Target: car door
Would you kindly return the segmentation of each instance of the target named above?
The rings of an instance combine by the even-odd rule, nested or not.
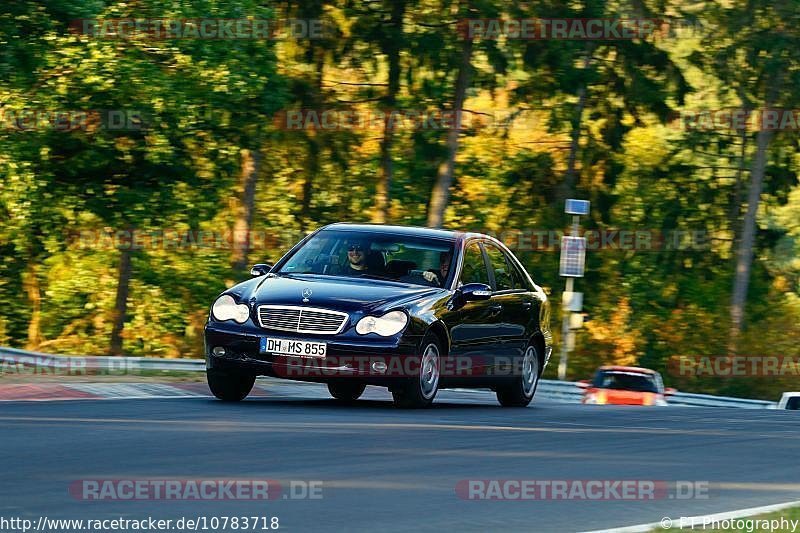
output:
[[[521,360],[527,343],[527,327],[530,321],[532,304],[526,297],[527,289],[522,283],[519,273],[504,251],[490,241],[483,244],[489,262],[490,276],[492,280],[493,294],[490,301],[502,308],[495,321],[498,344],[496,351],[495,363],[498,372],[508,371],[513,360]]]
[[[451,337],[451,355],[455,357],[467,357],[470,361],[471,375],[485,375],[487,366],[493,366],[497,341],[494,325],[501,310],[498,304],[490,299],[482,301],[472,301],[464,303],[453,313],[448,321]],[[472,241],[466,245],[459,280],[459,286],[468,283],[482,283],[492,286],[483,250],[478,241]]]

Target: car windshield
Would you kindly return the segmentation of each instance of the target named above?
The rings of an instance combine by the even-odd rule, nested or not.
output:
[[[596,375],[592,385],[597,388],[623,390],[639,392],[647,392],[658,393],[659,389],[654,377],[650,375],[630,372],[610,371],[600,371]]]
[[[450,276],[454,242],[439,239],[389,234],[378,232],[335,230],[323,230],[316,234],[291,256],[279,270],[277,274],[310,274],[330,276],[360,277],[437,287],[446,287]]]

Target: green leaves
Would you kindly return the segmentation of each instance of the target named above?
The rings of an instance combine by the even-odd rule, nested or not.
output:
[[[595,249],[588,252],[587,278],[576,283],[597,326],[579,332],[575,369],[586,373],[600,363],[605,349],[663,370],[668,357],[680,351],[725,353],[731,288],[756,147],[756,130],[688,126],[683,115],[724,109],[799,108],[800,21],[793,2],[685,2],[613,2],[387,1],[324,0],[271,6],[254,0],[107,2],[8,2],[0,13],[0,243],[0,341],[25,346],[38,322],[44,350],[98,353],[106,349],[118,315],[120,242],[101,246],[87,236],[130,229],[146,232],[205,232],[220,237],[214,245],[154,243],[132,252],[132,276],[121,336],[127,354],[197,355],[208,303],[240,274],[230,269],[231,243],[224,237],[242,217],[237,215],[243,149],[260,155],[250,228],[256,238],[251,260],[276,260],[308,230],[338,220],[424,224],[434,181],[448,154],[446,115],[452,109],[463,53],[465,19],[661,19],[692,22],[684,33],[631,39],[474,39],[470,55],[463,130],[459,133],[445,226],[509,235],[526,267],[559,301],[558,252],[529,242],[534,231],[561,233],[569,223],[559,199],[567,191],[592,201],[592,215],[583,223],[591,231],[702,232],[705,244],[700,249]],[[741,345],[754,353],[793,349],[785,338],[799,318],[797,129],[774,131],[767,152],[761,203],[755,217],[753,268]],[[323,38],[237,39],[153,39],[145,33],[122,39],[83,35],[70,29],[74,20],[118,18],[324,20],[326,32]],[[364,119],[392,111],[423,117],[387,131],[384,125],[287,128],[275,116],[286,110],[334,111]],[[624,339],[610,339],[607,323],[624,330]],[[678,386],[714,388],[719,384],[687,381]],[[66,127],[58,118],[71,117],[74,127]]]

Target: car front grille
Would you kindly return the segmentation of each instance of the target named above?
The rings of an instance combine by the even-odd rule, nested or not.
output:
[[[261,327],[268,329],[316,334],[335,334],[341,332],[347,322],[348,314],[343,312],[317,308],[290,306],[261,305],[258,309],[258,317]]]

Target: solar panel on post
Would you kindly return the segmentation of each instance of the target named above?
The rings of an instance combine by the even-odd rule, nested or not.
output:
[[[561,242],[560,271],[560,276],[567,277],[583,277],[585,265],[586,238],[581,237],[563,236]]]

